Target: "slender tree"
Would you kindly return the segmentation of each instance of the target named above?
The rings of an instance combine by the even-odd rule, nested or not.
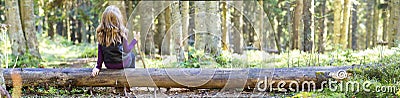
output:
[[[154,35],[154,40],[153,38],[155,45],[156,43],[156,46],[158,49],[157,53],[158,52],[161,56],[162,44],[163,38],[166,32],[165,23],[165,11],[163,11],[160,13],[159,14],[156,19],[157,19],[157,23],[156,26],[157,31]],[[162,3],[159,3],[155,4],[155,6],[161,6],[164,4]]]
[[[379,30],[379,26],[380,22],[379,24],[380,18],[380,10],[378,9],[379,3],[380,0],[372,0],[374,5],[373,8],[374,9],[373,12],[373,19],[372,32],[372,36],[371,41],[372,39],[372,46],[370,47],[375,47],[378,40],[377,39],[377,35]]]
[[[313,44],[313,37],[312,39],[314,32],[314,26],[313,19],[313,15],[314,7],[313,9],[314,0],[305,0],[303,1],[304,3],[303,10],[304,14],[303,15],[304,31],[303,42],[302,40],[303,50],[305,52],[312,52]]]
[[[341,42],[340,44],[341,39],[340,39],[342,35],[341,34],[340,27],[341,29],[340,25],[341,27],[342,13],[341,15],[342,7],[342,0],[335,0],[334,3],[334,28],[333,26],[334,30],[334,37],[333,35],[334,41],[334,45],[341,45]]]
[[[388,39],[387,36],[388,34],[387,33],[388,29],[387,31],[388,27],[388,8],[386,7],[384,7],[382,13],[381,12],[383,21],[382,23],[383,27],[382,30],[382,41],[384,42],[388,42],[387,39]]]
[[[22,55],[26,52],[26,42],[23,31],[21,23],[20,16],[19,4],[18,0],[6,0],[5,2],[8,9],[6,13],[6,17],[7,17],[6,23],[10,25],[10,26],[7,33],[8,33],[8,36],[11,41],[10,42],[11,44],[12,54],[17,56]]]
[[[346,49],[347,47],[348,37],[349,39],[348,35],[349,31],[350,15],[351,3],[350,1],[352,0],[344,0],[344,4],[343,15],[343,21],[340,34],[340,44],[342,45],[342,49]]]
[[[242,54],[243,52],[243,44],[244,46],[243,39],[243,35],[241,29],[242,31],[243,25],[243,21],[242,19],[243,15],[241,13],[242,9],[243,11],[243,6],[240,5],[243,5],[243,1],[234,1],[236,2],[232,2],[236,5],[235,8],[232,8],[233,12],[232,15],[231,20],[234,26],[232,34],[233,35],[232,38],[233,49],[234,53]]]
[[[286,23],[286,26],[288,34],[286,34],[290,36],[290,32],[291,33],[293,32],[292,27],[292,19],[291,15],[292,17],[291,2],[286,2],[286,3],[285,7],[287,12],[285,16],[286,19],[285,19],[284,23]],[[282,49],[290,49],[289,44],[291,39],[290,38],[292,37],[288,37],[284,40],[286,40],[285,43],[285,47]],[[288,40],[290,41],[287,41]]]
[[[143,1],[142,0],[141,5],[142,3],[141,8],[138,8],[138,13],[140,13],[140,20],[139,18],[140,24],[140,40],[138,41],[139,43],[139,47],[143,53],[149,54],[152,51],[148,50],[152,48],[145,48],[151,46],[146,46],[146,41],[148,41],[147,36],[153,31],[149,31],[152,29],[149,29],[151,22],[152,24],[153,18],[152,16],[151,18],[152,10],[152,1]]]
[[[179,2],[178,1],[171,3],[171,7],[172,11],[171,10],[172,16],[172,22],[173,26],[170,31],[169,33],[174,33],[172,34],[171,34],[174,40],[174,44],[173,45],[175,52],[174,54],[177,56],[177,61],[183,61],[184,59],[184,48],[180,47],[182,46],[181,40],[182,42],[182,21],[180,19],[182,18],[180,12],[179,6]]]
[[[148,31],[146,35],[145,34],[145,39],[146,39],[144,43],[145,43],[145,47],[142,48],[145,48],[145,53],[151,53],[151,54],[155,52],[156,51],[153,51],[155,46],[154,43],[154,32],[156,31],[156,27],[153,25],[154,21],[154,17],[153,17],[155,13],[154,8],[154,4],[156,4],[156,2],[152,2],[147,6],[151,7],[148,9],[151,11],[147,12],[148,16],[145,17],[150,17],[150,21],[148,21],[150,25],[151,24],[147,30]]]
[[[20,0],[21,5],[20,6],[21,17],[22,27],[24,34],[26,42],[26,45],[29,53],[38,58],[41,58],[38,47],[39,46],[36,35],[34,11],[34,1],[32,0]]]
[[[265,35],[264,32],[266,30],[262,29],[264,28],[264,17],[265,19],[264,14],[264,9],[263,4],[264,6],[264,1],[260,0],[258,2],[254,2],[257,3],[253,7],[257,12],[254,13],[258,13],[258,16],[254,16],[257,20],[252,22],[256,23],[256,26],[253,26],[255,31],[254,40],[255,40],[254,45],[256,47],[261,50],[265,50],[265,47],[262,47],[264,46],[262,45],[267,43],[263,43],[263,39],[261,38]],[[259,27],[256,27],[257,26]]]
[[[276,15],[277,23],[277,28],[275,38],[276,44],[278,49],[278,53],[282,52],[281,51],[281,38],[284,32],[283,33],[284,23],[281,21],[284,19],[281,19],[285,17],[284,16],[280,14],[278,14]],[[283,4],[279,4],[283,2],[281,2],[279,3],[278,3],[277,7],[279,8],[277,9],[284,10],[283,6],[280,6]],[[279,13],[281,13],[280,11]]]
[[[204,36],[208,36],[200,33],[207,33],[207,28],[206,21],[209,19],[206,19],[206,6],[205,1],[200,1],[198,2],[194,2],[195,4],[195,14],[196,12],[195,21],[195,31],[194,29],[195,37],[195,48],[198,50],[204,50],[206,45],[205,40],[209,40],[208,39],[204,39]]]
[[[373,28],[373,4],[374,0],[369,0],[367,3],[367,13],[366,20],[367,18],[366,26],[367,24],[366,28],[365,43],[366,44],[365,49],[367,49],[371,47],[371,41],[373,40],[370,40],[374,38],[372,38]]]
[[[327,30],[326,27],[327,29],[327,17],[325,16],[326,14],[326,0],[322,0],[321,2],[322,2],[320,12],[322,17],[320,19],[320,24],[319,22],[320,28],[318,35],[318,52],[320,53],[324,53],[325,49],[324,34],[326,34]]]
[[[182,7],[180,8],[182,8],[181,12],[182,16],[182,33],[183,39],[186,39],[186,40],[183,41],[182,45],[186,47],[185,48],[184,50],[188,50],[187,39],[186,38],[188,38],[189,26],[189,14],[190,10],[189,8],[190,4],[189,6],[189,1],[181,1]]]
[[[388,30],[388,36],[389,34],[388,39],[388,43],[389,45],[387,46],[392,47],[394,46],[394,40],[395,38],[393,32],[393,26],[394,28],[393,23],[394,11],[393,11],[395,8],[393,5],[394,2],[391,0],[388,2],[389,8],[389,15]]]
[[[388,30],[389,38],[389,47],[393,47],[397,46],[399,39],[400,41],[399,35],[400,37],[400,29],[399,31],[400,25],[400,19],[399,21],[400,17],[400,12],[399,8],[400,8],[398,5],[400,4],[400,1],[396,0],[391,0],[389,1],[390,13],[389,26],[390,26]]]
[[[207,29],[206,28],[206,33],[211,33],[204,36],[206,44],[206,48],[208,52],[214,54],[212,55],[216,55],[220,54],[221,48],[221,39],[222,35],[221,30],[221,18],[219,10],[220,6],[219,5],[219,1],[207,1],[206,4],[206,12],[207,12],[206,16],[210,18],[205,21]]]
[[[302,16],[303,6],[303,0],[296,0],[296,5],[294,14],[293,18],[294,16],[293,24],[293,28],[292,43],[292,49],[299,49],[299,43],[298,45],[299,37],[300,25],[302,17],[298,17],[301,16]]]
[[[227,22],[227,13],[228,15],[227,11],[228,13],[227,8],[227,2],[225,1],[223,2],[221,2],[222,10],[221,26],[222,31],[222,35],[221,39],[222,39],[221,41],[223,42],[222,45],[223,50],[229,50],[229,38]]]
[[[358,37],[357,38],[358,30],[357,32],[358,24],[358,5],[355,3],[353,3],[353,6],[352,6],[354,10],[352,10],[352,24],[351,28],[352,26],[351,35],[351,40],[349,40],[349,43],[351,43],[351,47],[353,50],[357,50],[357,45],[358,47],[357,43]]]

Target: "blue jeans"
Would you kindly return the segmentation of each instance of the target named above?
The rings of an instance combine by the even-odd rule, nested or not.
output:
[[[123,61],[127,60],[126,63],[124,62],[125,64],[124,63],[124,68],[135,68],[135,54],[133,52],[129,52],[131,53],[128,53],[126,58],[123,59],[125,60]]]

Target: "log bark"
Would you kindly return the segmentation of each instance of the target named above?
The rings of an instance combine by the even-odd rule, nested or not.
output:
[[[126,86],[133,87],[154,87],[177,88],[230,88],[255,87],[262,80],[267,79],[275,82],[274,87],[280,81],[299,81],[299,83],[306,81],[313,81],[318,84],[325,80],[332,78],[335,78],[335,73],[340,70],[344,70],[352,69],[352,66],[345,66],[341,67],[317,67],[295,68],[286,68],[264,69],[255,68],[233,69],[176,69],[172,68],[166,69],[157,69],[153,68],[147,69],[122,69],[118,70],[114,69],[105,69],[101,70],[98,76],[94,77],[91,76],[91,68],[69,68],[61,69],[39,68],[8,69],[2,69],[5,86],[10,87],[15,86],[14,81],[19,81],[12,77],[11,73],[19,75],[22,80],[21,84],[23,87],[42,86],[50,86],[67,87],[71,86],[82,87],[122,87]]]

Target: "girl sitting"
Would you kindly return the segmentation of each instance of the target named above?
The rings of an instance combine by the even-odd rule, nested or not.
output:
[[[92,71],[92,75],[95,76],[97,75],[102,67],[103,61],[107,69],[114,69],[131,68],[135,68],[135,55],[131,51],[136,43],[137,43],[137,40],[133,39],[128,45],[127,36],[128,31],[126,28],[123,23],[122,16],[122,15],[118,7],[114,6],[108,6],[103,13],[102,16],[100,24],[97,28],[96,30],[97,34],[98,48],[98,58],[97,65]]]

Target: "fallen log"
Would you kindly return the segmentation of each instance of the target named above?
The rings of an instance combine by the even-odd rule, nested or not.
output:
[[[339,71],[344,71],[354,68],[351,66],[344,66],[340,67],[316,67],[294,68],[282,68],[262,69],[258,68],[216,69],[196,69],[174,68],[161,69],[151,68],[146,69],[140,68],[132,69],[134,68],[115,70],[117,69],[102,69],[98,76],[95,77],[91,76],[91,68],[66,68],[62,69],[40,68],[30,68],[2,69],[4,82],[7,87],[12,87],[13,85],[12,74],[17,74],[21,77],[22,81],[21,85],[24,87],[33,86],[49,86],[66,87],[70,86],[83,87],[122,87],[126,86],[135,87],[154,87],[177,88],[232,88],[255,87],[261,83],[259,82],[276,82],[272,86],[277,86],[278,81],[284,81],[288,83],[291,81],[296,81],[300,83],[307,81],[313,81],[317,83],[331,79],[338,79],[336,73]]]

